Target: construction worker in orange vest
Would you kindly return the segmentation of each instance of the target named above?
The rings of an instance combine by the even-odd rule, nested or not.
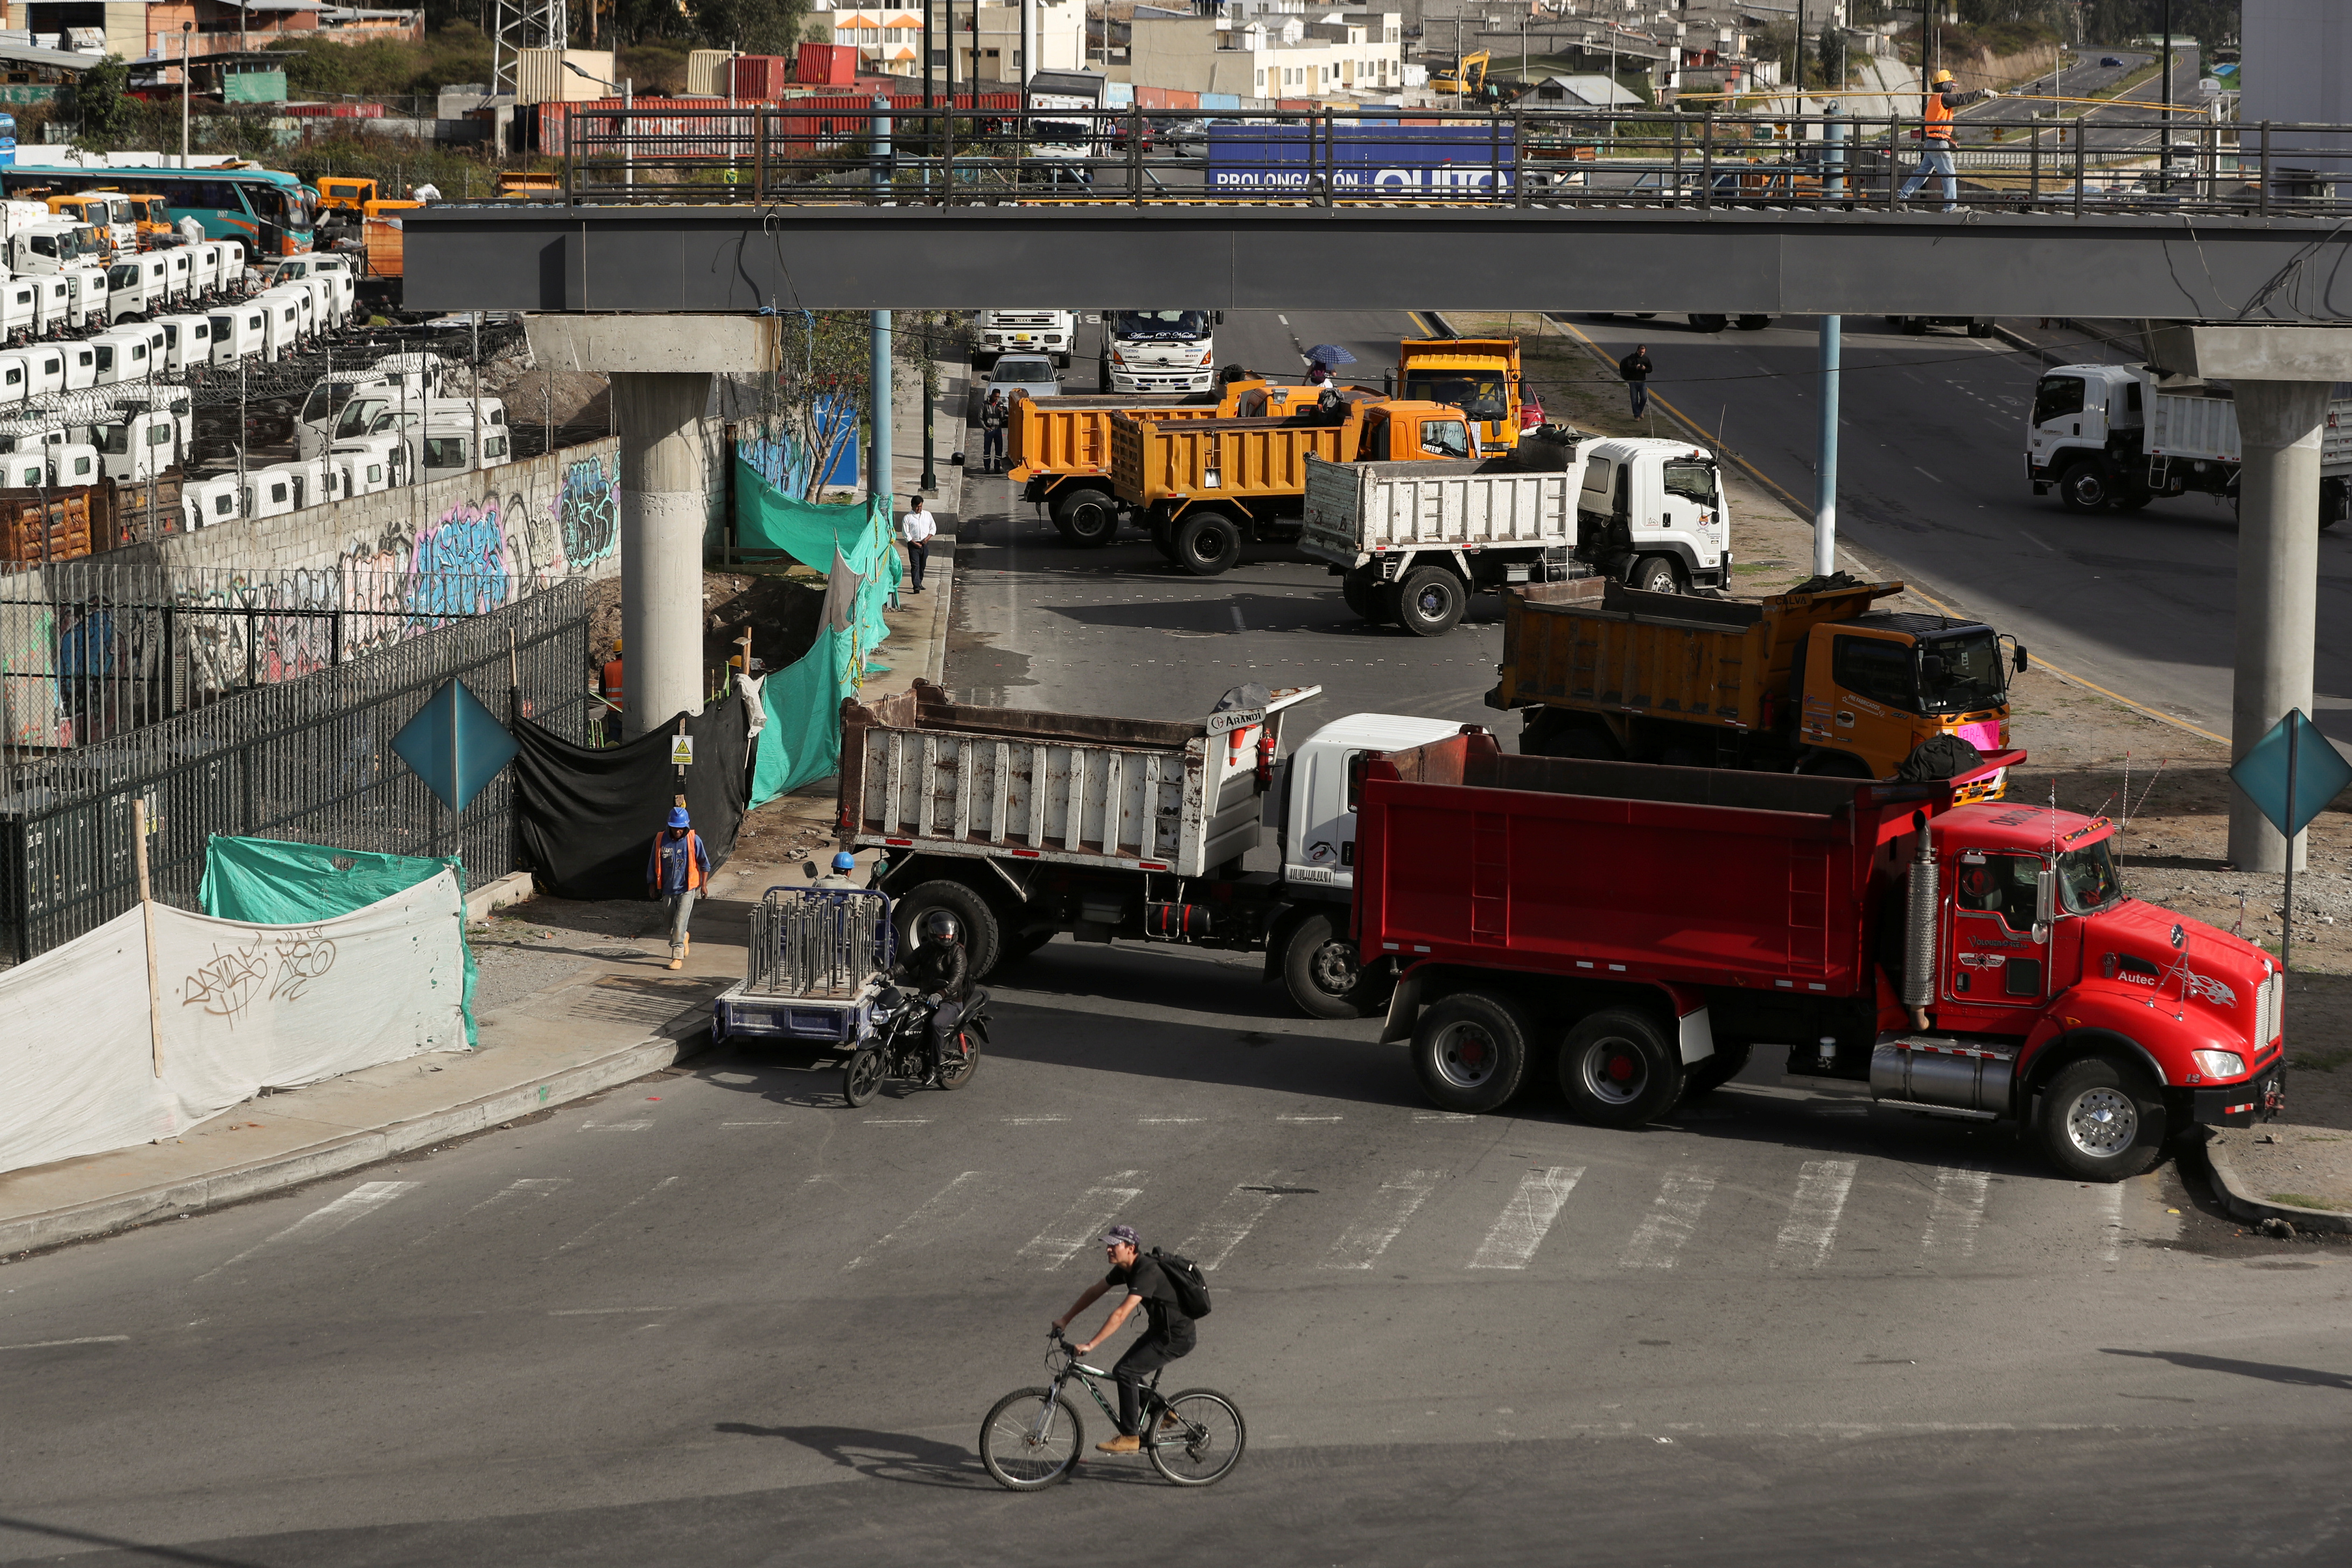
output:
[[[649,858],[647,879],[649,895],[663,900],[669,918],[670,970],[680,970],[690,948],[689,924],[694,902],[708,882],[710,868],[708,853],[698,835],[692,831],[688,809],[680,803],[669,810],[664,829],[656,836]]]
[[[608,707],[604,713],[606,743],[617,744],[621,737],[625,696],[625,675],[622,639],[615,637],[613,647],[613,658],[602,666],[599,691]]]
[[[2000,94],[1990,89],[1961,93],[1949,69],[1935,71],[1929,90],[1924,99],[1923,127],[1914,134],[1922,140],[1922,157],[1918,167],[1900,189],[1899,199],[1907,202],[1933,174],[1940,176],[1944,200],[1943,212],[1958,211],[1954,147],[1954,111],[1958,108],[1981,100],[2000,98]]]

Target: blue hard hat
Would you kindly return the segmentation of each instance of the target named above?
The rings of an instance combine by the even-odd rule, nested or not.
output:
[[[832,869],[840,872],[845,872],[855,868],[855,857],[845,851],[836,853],[832,861]]]
[[[674,806],[670,811],[667,819],[667,826],[672,828],[684,828],[689,826],[689,816],[687,808],[680,806]]]

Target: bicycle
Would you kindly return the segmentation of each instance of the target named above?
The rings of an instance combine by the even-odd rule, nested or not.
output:
[[[1075,1378],[1116,1427],[1117,1414],[1094,1380],[1111,1375],[1105,1369],[1083,1364],[1061,1330],[1054,1330],[1045,1362],[1053,1379],[1047,1386],[1019,1389],[997,1401],[984,1419],[980,1444],[982,1463],[993,1479],[1011,1490],[1035,1490],[1073,1477],[1083,1456],[1085,1431],[1078,1411],[1063,1391]],[[1206,1388],[1187,1389],[1163,1399],[1157,1394],[1158,1372],[1145,1387],[1142,1449],[1163,1478],[1179,1486],[1208,1486],[1221,1479],[1238,1464],[1246,1443],[1245,1423],[1236,1405],[1224,1394]]]

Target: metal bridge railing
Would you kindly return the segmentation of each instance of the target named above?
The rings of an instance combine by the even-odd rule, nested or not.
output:
[[[797,107],[779,105],[571,105],[554,124],[567,204],[952,205],[1245,204],[1854,211],[1944,205],[1937,177],[1906,201],[1901,194],[1926,145],[1917,117],[1664,110],[1318,110],[1263,113],[1031,109]],[[2044,118],[2007,100],[1958,122],[1956,207],[2074,216],[2126,212],[2334,217],[2352,213],[2352,189],[2339,190],[2330,161],[2352,158],[2352,127],[2240,122],[2094,110],[2091,117]]]

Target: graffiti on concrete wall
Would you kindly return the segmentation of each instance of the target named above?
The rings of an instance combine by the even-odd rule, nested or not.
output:
[[[619,507],[616,460],[609,469],[602,458],[593,456],[567,467],[562,491],[553,505],[565,559],[577,572],[610,557],[616,551],[619,538]]]

